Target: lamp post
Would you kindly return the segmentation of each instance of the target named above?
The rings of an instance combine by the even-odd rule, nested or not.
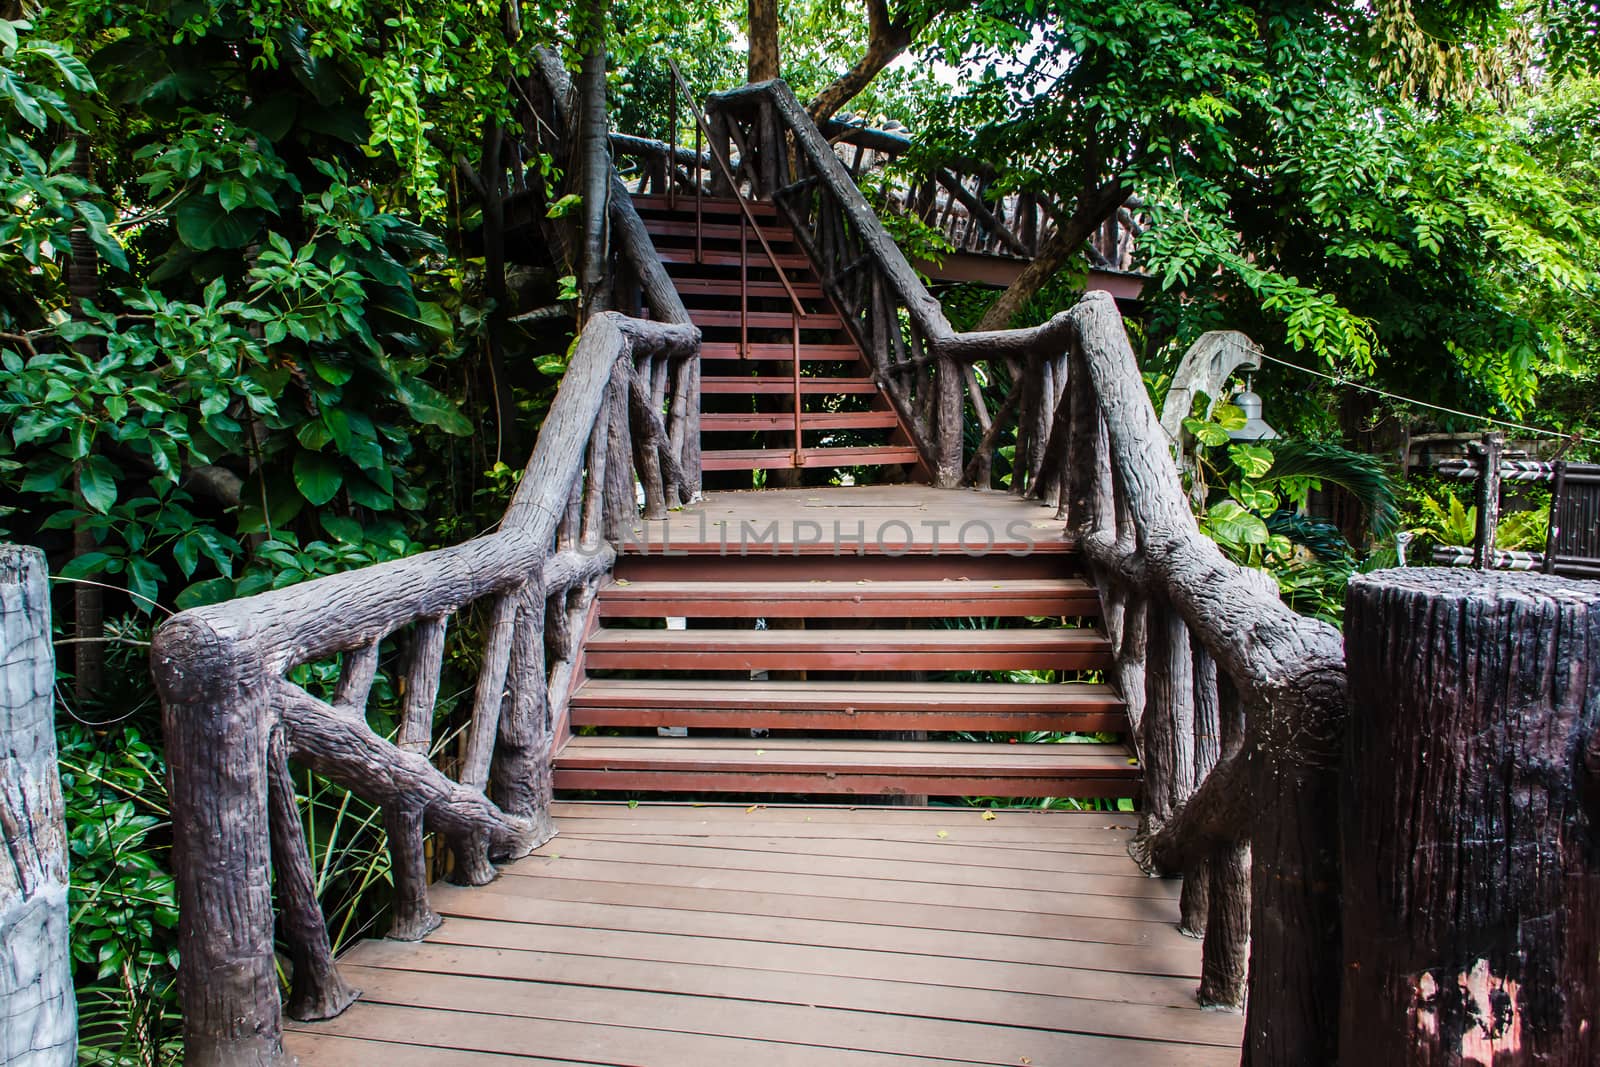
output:
[[[1246,417],[1245,425],[1238,429],[1228,431],[1229,439],[1236,441],[1255,441],[1280,438],[1280,434],[1262,418],[1263,404],[1262,398],[1252,390],[1250,380],[1247,376],[1245,389],[1233,397],[1231,401]]]

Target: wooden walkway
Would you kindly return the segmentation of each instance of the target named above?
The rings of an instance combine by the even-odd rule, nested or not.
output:
[[[1135,821],[1122,815],[1000,811],[992,820],[976,809],[768,807],[560,803],[559,837],[485,887],[432,890],[445,923],[422,944],[364,941],[343,957],[344,974],[364,995],[344,1016],[322,1024],[292,1024],[286,1045],[305,1065],[604,1064],[661,1067],[1008,1064],[1040,1067],[1237,1064],[1242,1017],[1198,1009],[1194,1002],[1201,946],[1175,932],[1177,883],[1143,878],[1124,852]]]

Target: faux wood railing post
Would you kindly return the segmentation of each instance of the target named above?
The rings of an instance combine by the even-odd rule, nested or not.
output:
[[[54,669],[46,563],[42,551],[13,545],[0,545],[0,846],[0,1020],[0,1062],[25,1067],[65,1067],[75,1062],[76,1012],[68,941],[67,848],[53,716]]]
[[[268,741],[272,726],[271,679],[254,648],[187,612],[167,622],[154,634],[151,667],[163,706],[163,729],[168,760],[173,833],[172,864],[178,891],[180,968],[178,986],[183,1009],[185,1060],[188,1067],[289,1064],[281,1044],[280,997],[274,946],[267,783]]]
[[[1500,464],[1504,441],[1503,432],[1487,433],[1479,450],[1481,467],[1477,484],[1477,517],[1475,533],[1473,567],[1480,570],[1491,567],[1494,556],[1500,509]]]
[[[1345,840],[1345,974],[1341,1007],[1340,1060],[1351,1063],[1590,1065],[1600,1061],[1600,584],[1536,575],[1418,568],[1380,572],[1352,580],[1348,596],[1347,641],[1351,701],[1341,822]]]

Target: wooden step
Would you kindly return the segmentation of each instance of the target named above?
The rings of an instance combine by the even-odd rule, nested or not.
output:
[[[873,618],[1097,616],[1100,610],[1098,592],[1080,577],[1021,580],[974,581],[968,580],[853,581],[695,580],[614,581],[599,592],[598,610],[602,617],[778,618]]]
[[[706,221],[697,226],[691,214],[688,218],[672,217],[650,217],[643,220],[648,233],[654,236],[692,239],[698,231],[704,240],[737,241],[741,238],[741,227],[738,222]],[[793,231],[788,227],[761,222],[760,232],[771,245],[786,244],[792,246],[794,242]],[[749,244],[752,258],[763,254],[756,239],[756,230],[745,225],[742,232]]]
[[[689,313],[692,324],[704,328],[713,327],[738,328],[746,324],[749,328],[790,330],[795,326],[797,318],[792,310],[778,311],[749,311],[742,317],[739,309],[718,309],[690,308]],[[802,331],[815,330],[837,331],[843,328],[843,321],[835,312],[825,311],[804,314],[798,317],[798,326]]]
[[[747,376],[705,376],[701,382],[701,394],[786,394],[793,393],[793,381],[788,378],[759,378]],[[846,378],[820,377],[803,377],[800,381],[800,392],[807,395],[850,394],[877,394],[879,388],[871,378],[857,377]]]
[[[742,349],[738,341],[701,341],[701,360],[743,360],[792,362],[794,357],[793,342],[753,342]],[[820,344],[806,341],[800,344],[800,362],[854,362],[861,358],[860,350],[854,344]]]
[[[793,413],[706,413],[701,416],[701,432],[793,431],[794,423]],[[875,411],[829,412],[801,412],[801,430],[823,430],[892,428],[898,425],[898,418],[892,410]]]
[[[771,270],[774,260],[779,268],[811,271],[811,262],[803,255],[778,251],[772,261],[759,248],[743,259],[737,251],[703,249],[701,256],[697,261],[693,247],[666,246],[657,248],[659,258],[670,267],[684,268],[702,265],[725,267],[739,267],[742,263],[747,264],[750,270]]]
[[[636,209],[642,214],[667,214],[671,216],[686,216],[693,220],[696,210],[696,198],[691,194],[679,194],[671,204],[665,195],[636,195],[632,197]],[[699,200],[701,214],[721,216],[743,214],[737,198],[702,196]],[[774,219],[778,217],[778,209],[769,201],[745,201],[751,212],[758,219]]]
[[[1097,631],[1058,629],[923,629],[901,630],[851,629],[775,630],[694,629],[690,630],[600,628],[586,642],[586,666],[591,669],[662,670],[920,670],[953,671],[1027,669],[1089,670],[1109,666],[1109,642]]]
[[[614,727],[686,726],[690,728],[871,731],[881,730],[1011,732],[1038,730],[1069,732],[1127,732],[1128,723],[1124,704],[1108,686],[1084,683],[1036,684],[879,681],[736,681],[698,680],[689,688],[677,679],[592,679],[587,680],[571,700],[571,722],[577,726]]]
[[[848,517],[822,515],[818,519],[822,529],[813,543],[747,545],[742,555],[739,540],[746,535],[738,527],[726,532],[731,545],[720,541],[717,527],[708,528],[706,542],[679,538],[648,553],[644,545],[625,545],[614,569],[615,577],[632,582],[745,580],[806,582],[820,580],[854,583],[865,578],[874,581],[941,581],[946,579],[978,581],[1048,580],[1074,574],[1078,567],[1077,545],[1067,540],[1001,541],[986,549],[979,538],[970,552],[948,544],[935,553],[926,545],[860,544],[861,534]],[[840,523],[837,537],[832,523]]]
[[[556,789],[761,793],[1117,797],[1137,797],[1139,776],[1123,746],[1090,744],[1004,744],[805,739],[621,738],[574,737],[554,760]]]
[[[680,277],[673,283],[687,304],[693,305],[696,298],[720,297],[735,298],[745,295],[752,299],[789,300],[789,291],[778,281],[748,279],[743,285],[736,279]],[[822,287],[814,281],[791,280],[791,287],[801,300],[820,301],[824,298]]]
[[[702,469],[706,471],[807,468],[831,468],[916,463],[920,458],[915,446],[810,447],[803,451],[797,465],[791,449],[704,450],[702,454]]]

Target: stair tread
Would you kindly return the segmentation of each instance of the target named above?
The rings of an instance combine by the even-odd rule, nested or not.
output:
[[[573,738],[555,759],[558,769],[749,771],[761,773],[837,773],[859,774],[1036,776],[1041,774],[1136,779],[1140,769],[1129,761],[1128,749],[1117,743],[1013,744],[974,742],[920,742],[838,738],[625,738],[589,736]]]
[[[761,378],[745,376],[707,376],[702,378],[702,393],[793,393],[793,383],[790,378]],[[873,379],[864,377],[841,377],[837,378],[803,377],[800,382],[801,393],[811,395],[842,393],[878,393],[878,388]]]
[[[977,596],[985,599],[1012,598],[1033,600],[1053,595],[1097,597],[1094,587],[1082,578],[1007,580],[967,580],[948,578],[915,580],[736,580],[722,581],[688,580],[683,581],[653,580],[607,585],[601,592],[602,599],[678,599],[692,596],[707,599],[737,599],[772,596],[811,600],[853,600],[895,599],[936,594],[952,602]],[[962,616],[961,610],[951,610],[949,615]]]
[[[1043,705],[1071,708],[1120,709],[1125,705],[1110,686],[1094,683],[1050,683],[859,681],[775,681],[697,680],[689,691],[679,679],[614,679],[590,678],[574,694],[573,707],[627,702],[659,707],[742,707],[749,706],[815,708],[846,706],[859,708],[922,707],[955,704],[965,707],[1034,708]]]
[[[1107,649],[1110,642],[1098,631],[1086,629],[997,629],[975,630],[923,629],[892,631],[877,629],[772,630],[699,629],[685,630],[601,628],[592,634],[586,646],[592,651],[616,651],[632,649],[682,649],[706,652],[724,651],[843,650],[861,653],[910,650],[951,651],[1009,651]]]
[[[789,329],[797,322],[793,311],[750,310],[742,319],[739,309],[716,309],[690,308],[689,313],[692,324],[705,328],[737,328],[742,323],[756,329]],[[834,311],[803,312],[797,321],[801,330],[835,331],[843,328],[843,321]]]
[[[694,217],[697,199],[691,194],[679,194],[671,203],[665,195],[637,194],[632,197],[636,209],[642,212],[663,212]],[[728,197],[701,196],[699,200],[701,213],[742,214],[738,198]],[[776,206],[769,201],[745,202],[756,217],[775,218],[778,214]]]
[[[718,359],[741,360],[775,360],[793,362],[793,342],[751,342],[741,354],[741,345],[735,341],[701,341],[701,361]],[[801,361],[845,362],[858,360],[862,354],[854,344],[803,343],[799,346]]]
[[[910,446],[868,446],[864,447],[809,447],[804,452],[800,466],[804,468],[827,468],[915,463],[921,458],[916,449]],[[702,453],[702,469],[709,470],[785,469],[794,466],[791,451],[784,449],[722,450],[705,449]]]
[[[770,430],[792,430],[794,421],[793,412],[772,413],[704,413],[701,417],[701,432],[728,432]],[[869,410],[848,412],[801,412],[801,429],[894,428],[898,423],[898,418],[892,410]]]

